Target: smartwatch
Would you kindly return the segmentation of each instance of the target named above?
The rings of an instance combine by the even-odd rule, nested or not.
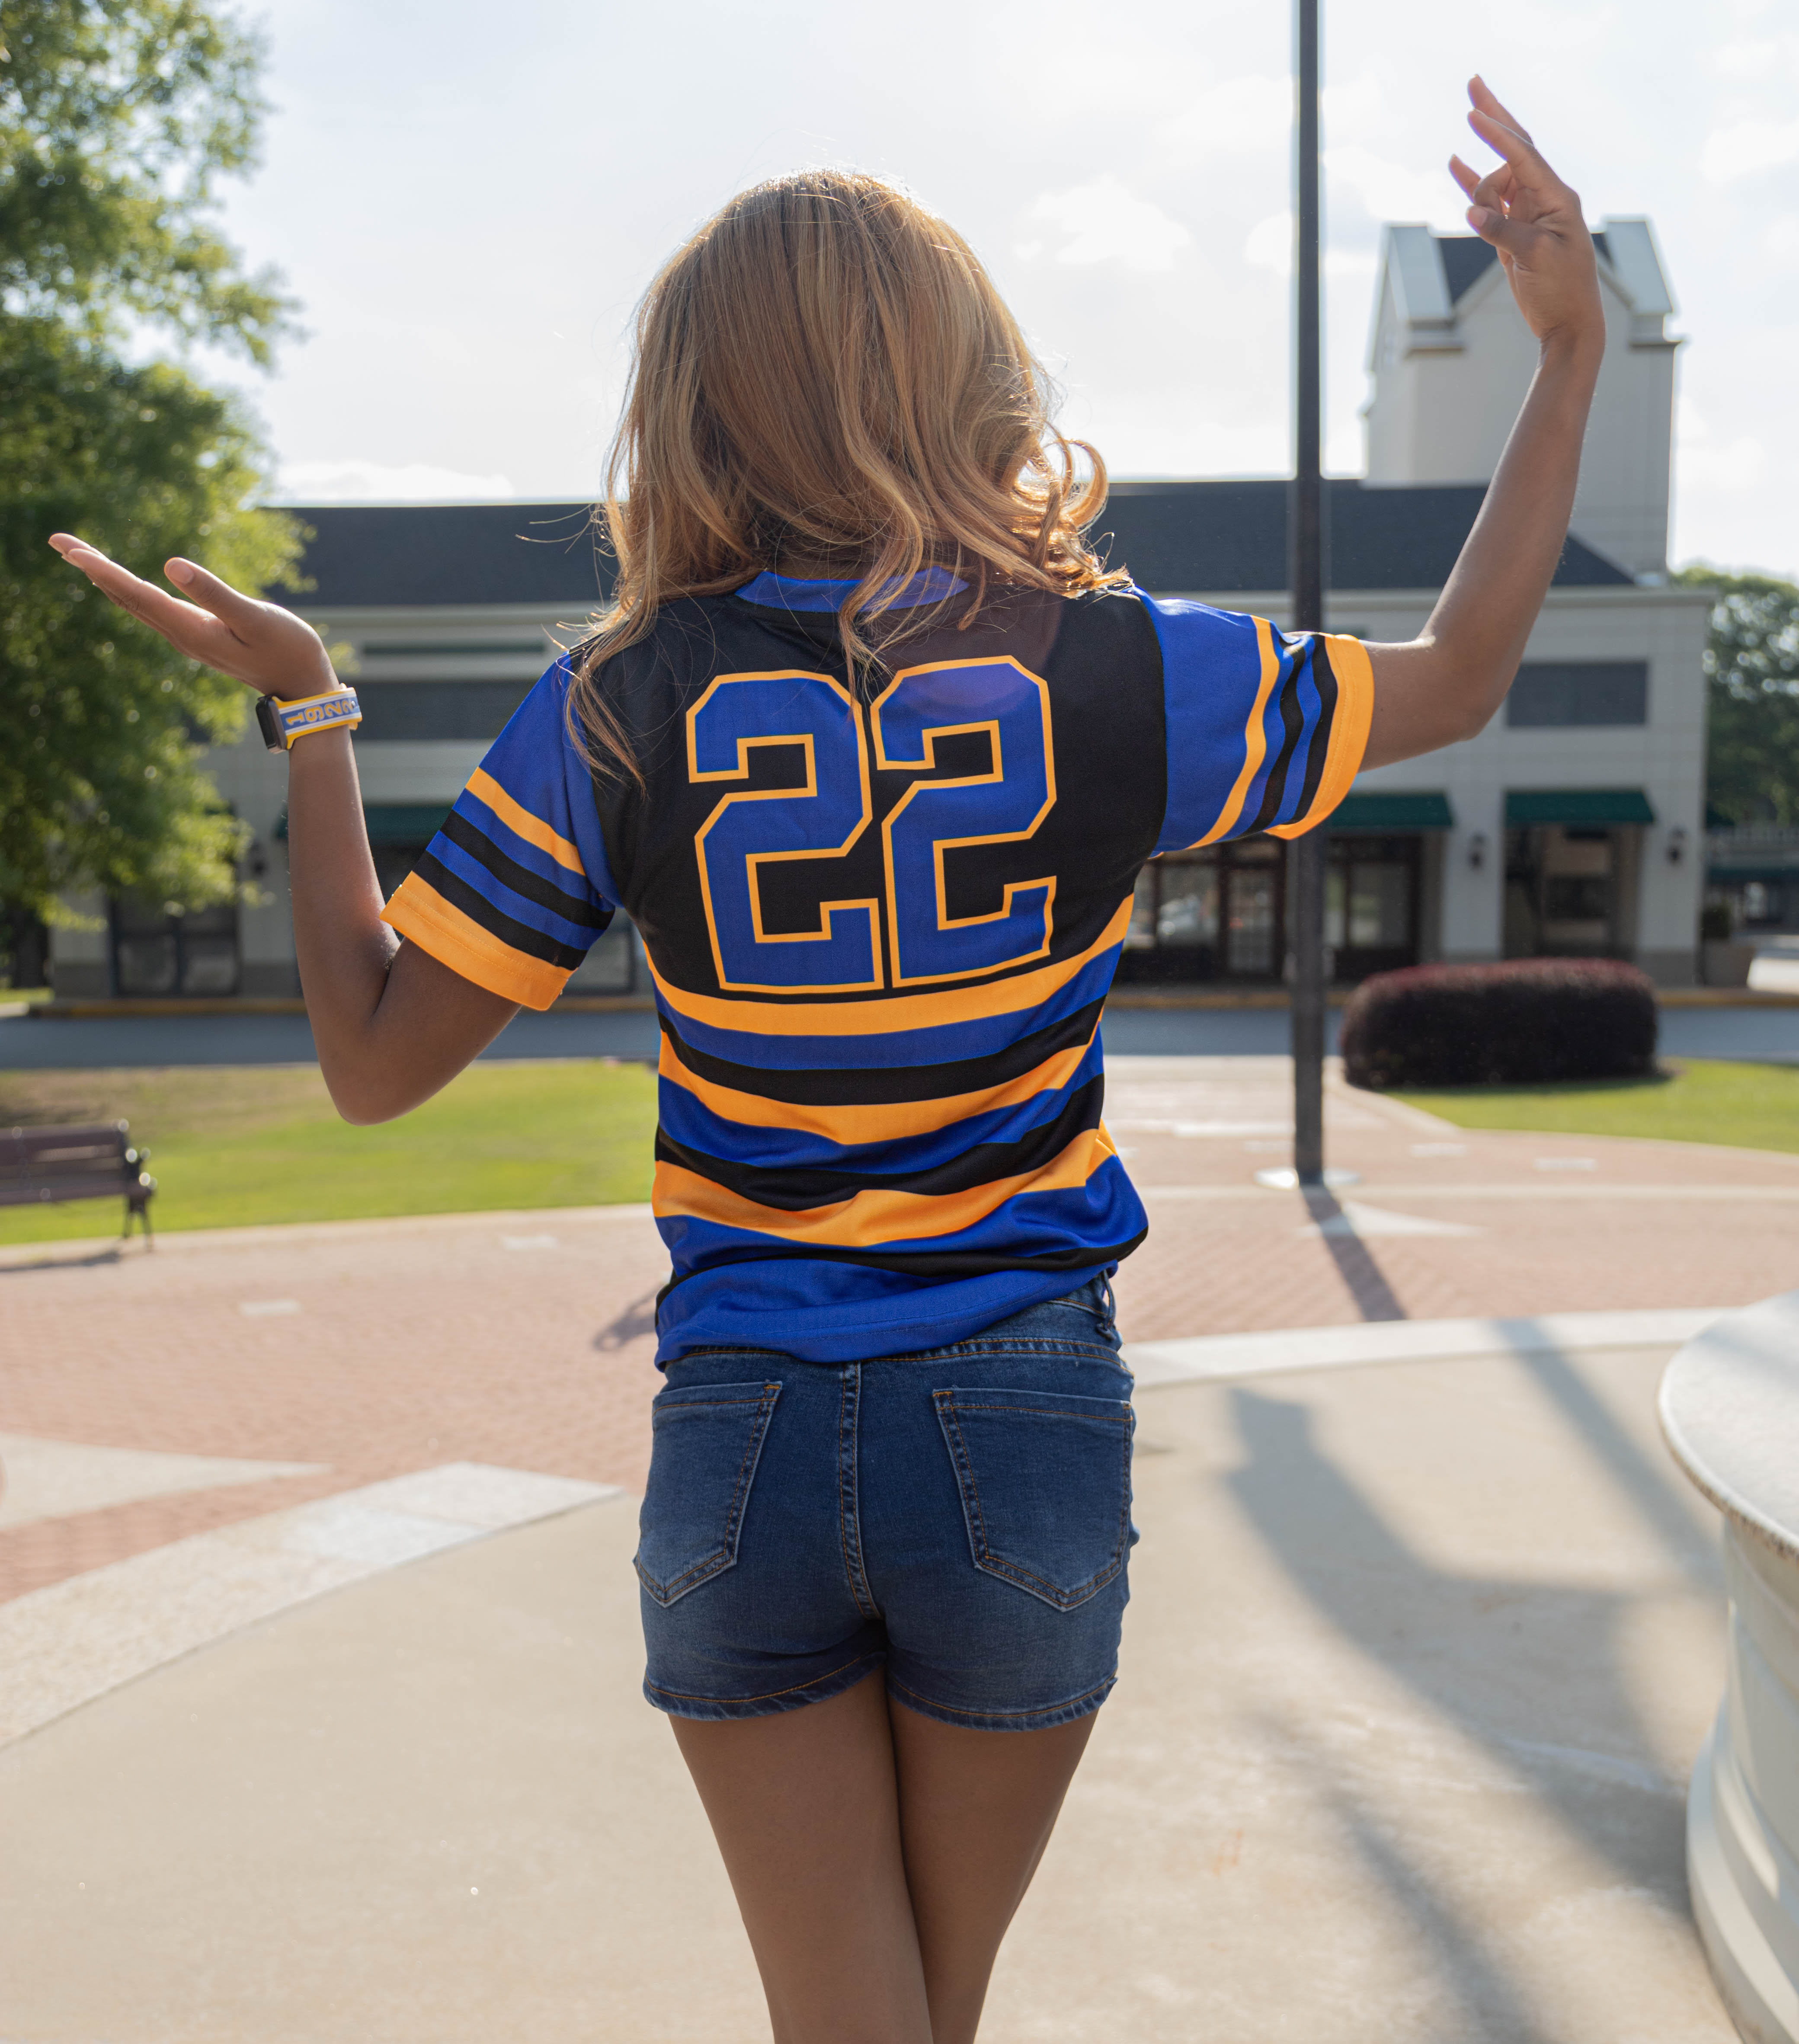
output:
[[[259,697],[256,715],[267,747],[271,751],[288,751],[299,738],[318,732],[339,728],[356,728],[362,720],[356,691],[344,686],[329,692],[303,699],[286,700],[267,694]]]

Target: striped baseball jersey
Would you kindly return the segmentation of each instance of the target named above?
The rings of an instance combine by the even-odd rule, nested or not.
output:
[[[649,960],[662,1030],[654,1209],[674,1270],[659,1306],[661,1361],[699,1347],[749,1347],[846,1362],[948,1344],[1110,1268],[1144,1238],[1146,1216],[1103,1126],[1101,1016],[1146,859],[1264,830],[1290,837],[1322,821],[1348,790],[1363,751],[1373,698],[1368,656],[1353,639],[1282,634],[1260,619],[1124,590],[1076,598],[1011,591],[968,611],[960,585],[932,569],[901,592],[901,605],[932,605],[920,631],[895,636],[875,676],[851,684],[834,614],[847,585],[761,575],[731,595],[667,605],[650,636],[605,663],[603,696],[632,743],[644,780],[591,772],[567,726],[568,662],[552,666],[505,728],[385,914],[401,935],[476,984],[532,1009],[547,1009],[618,907],[637,925]]]

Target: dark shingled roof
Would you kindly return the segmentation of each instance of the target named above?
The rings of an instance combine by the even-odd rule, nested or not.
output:
[[[584,503],[294,506],[313,533],[301,571],[315,586],[298,600],[309,610],[498,604],[538,605],[579,613],[610,588],[610,559],[596,554]],[[1274,592],[1286,586],[1288,483],[1281,480],[1116,482],[1090,536],[1113,564],[1125,566],[1150,592]],[[1482,485],[1377,487],[1340,478],[1326,485],[1330,586],[1344,590],[1436,589],[1445,582],[1485,495]],[[1631,576],[1573,536],[1566,541],[1555,579],[1559,586],[1628,586]]]
[[[1478,236],[1436,236],[1443,264],[1451,302],[1457,302],[1497,260],[1497,249]],[[1609,259],[1606,236],[1602,231],[1592,236],[1601,255]]]
[[[1283,480],[1116,483],[1092,536],[1113,563],[1127,566],[1147,590],[1220,593],[1278,590],[1288,582],[1286,514],[1290,486]],[[1326,486],[1328,586],[1350,591],[1439,588],[1446,581],[1486,494],[1484,485],[1374,487],[1352,478],[1332,478]],[[1631,575],[1571,536],[1565,544],[1554,581],[1560,586],[1629,585]]]
[[[360,505],[289,507],[312,532],[299,571],[315,586],[297,600],[308,609],[506,604],[584,606],[594,604],[611,586],[610,560],[596,556],[588,503],[504,503]]]

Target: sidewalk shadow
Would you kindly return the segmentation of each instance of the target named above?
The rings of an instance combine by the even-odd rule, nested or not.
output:
[[[29,1262],[0,1265],[0,1280],[8,1276],[38,1273],[48,1270],[91,1268],[122,1262],[128,1244],[122,1240],[79,1256],[57,1256],[48,1254]]]
[[[1661,1773],[1624,1679],[1619,1635],[1632,1599],[1619,1593],[1518,1578],[1463,1574],[1433,1567],[1400,1537],[1370,1501],[1315,1446],[1309,1412],[1297,1404],[1239,1388],[1231,1398],[1247,1461],[1228,1479],[1251,1523],[1310,1604],[1363,1655],[1388,1669],[1433,1712],[1458,1727],[1595,1855],[1684,1913],[1684,1793]]]
[[[656,1327],[656,1305],[659,1286],[631,1303],[610,1323],[595,1334],[592,1345],[595,1350],[607,1353],[616,1351],[640,1336],[654,1334]]]
[[[1319,1185],[1300,1188],[1309,1213],[1363,1320],[1371,1322],[1401,1320],[1409,1317],[1364,1242],[1355,1234],[1353,1225],[1336,1198],[1327,1188]]]
[[[1441,1877],[1406,1854],[1405,1830],[1374,1809],[1344,1781],[1341,1770],[1298,1723],[1279,1713],[1263,1720],[1263,1728],[1338,1825],[1369,1876],[1385,1890],[1395,1914],[1409,1923],[1417,1950],[1456,2004],[1453,2029],[1443,2032],[1464,2044],[1552,2044],[1552,2033],[1543,2028],[1528,2008],[1528,1989],[1519,1987],[1495,1957],[1479,1922],[1457,1908]]]

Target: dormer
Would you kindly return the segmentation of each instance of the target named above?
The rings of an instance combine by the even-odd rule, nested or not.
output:
[[[1374,387],[1366,412],[1368,482],[1376,485],[1490,481],[1536,363],[1536,344],[1515,307],[1495,250],[1476,236],[1443,236],[1422,225],[1390,225],[1385,234],[1369,363]],[[1665,330],[1674,305],[1648,221],[1608,219],[1595,236],[1607,330],[1606,352],[1586,444],[1572,524],[1580,537],[1640,578],[1666,575],[1675,341]]]

